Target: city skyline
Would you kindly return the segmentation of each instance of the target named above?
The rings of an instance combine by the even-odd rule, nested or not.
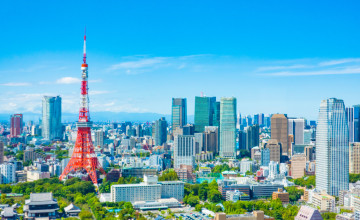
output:
[[[209,2],[205,5],[200,2],[164,3],[148,10],[153,5],[142,1],[143,7],[137,8],[135,3],[111,3],[113,7],[99,8],[90,2],[86,7],[88,12],[99,16],[90,16],[86,20],[76,11],[84,5],[76,4],[72,7],[57,6],[57,10],[51,9],[51,5],[37,5],[24,2],[23,7],[10,3],[0,9],[3,29],[8,34],[0,36],[0,40],[5,43],[0,45],[0,74],[2,78],[0,90],[4,95],[0,99],[0,113],[14,114],[12,113],[41,112],[41,100],[44,95],[61,96],[63,100],[63,113],[76,113],[78,102],[78,69],[79,56],[82,52],[78,46],[81,41],[84,25],[88,27],[88,51],[92,78],[89,82],[91,100],[90,109],[94,112],[106,111],[117,112],[149,112],[171,115],[171,100],[174,96],[187,98],[188,115],[194,115],[195,96],[199,96],[201,92],[210,97],[234,97],[238,99],[237,110],[244,115],[260,113],[286,113],[291,117],[305,117],[309,119],[317,119],[319,101],[327,98],[336,97],[344,100],[346,106],[351,106],[359,103],[355,96],[360,70],[360,65],[357,23],[359,16],[354,9],[354,4],[315,2],[307,1],[300,5],[293,3],[266,3],[260,4],[231,2],[233,8]],[[17,12],[29,18],[26,22],[16,16]],[[52,13],[47,22],[40,18]],[[54,24],[43,30],[43,25]],[[72,14],[64,19],[62,14]],[[67,24],[71,19],[72,25]]]

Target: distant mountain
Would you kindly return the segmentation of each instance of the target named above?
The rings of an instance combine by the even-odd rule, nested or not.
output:
[[[117,112],[119,113],[113,112],[91,112],[90,114],[92,121],[97,122],[107,122],[105,121],[113,122],[121,122],[125,121],[140,122],[151,122],[156,120],[162,117],[165,117],[167,121],[171,121],[171,115],[167,115],[155,113],[139,113]],[[26,112],[22,113],[25,121],[26,122],[30,120],[37,122],[41,119],[41,113]],[[74,122],[78,120],[78,114],[72,113],[62,113],[62,122]],[[11,114],[0,114],[0,121],[4,121],[9,122]],[[188,116],[188,122],[193,122],[193,116]]]

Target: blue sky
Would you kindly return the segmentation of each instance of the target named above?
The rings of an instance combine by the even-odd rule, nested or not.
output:
[[[96,1],[64,1],[60,2],[36,1],[0,2],[0,93],[0,113],[41,112],[41,96],[46,95],[62,95],[64,112],[77,112],[78,107],[84,26],[87,27],[87,40],[90,88],[91,111],[171,113],[171,97],[186,97],[188,101],[188,114],[192,115],[194,111],[194,97],[202,92],[206,95],[220,97],[235,96],[238,100],[238,111],[243,114],[268,113],[286,113],[290,116],[302,116],[316,120],[320,101],[330,97],[342,98],[347,106],[360,103],[358,88],[360,80],[360,15],[357,11],[360,3],[356,1],[107,1],[103,4]]]

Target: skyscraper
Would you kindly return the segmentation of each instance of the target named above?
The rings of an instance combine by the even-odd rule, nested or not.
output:
[[[187,123],[187,103],[186,98],[173,98],[172,101],[172,126],[173,130],[177,127],[182,127],[186,125]]]
[[[247,127],[246,134],[246,150],[248,150],[250,151],[253,147],[258,146],[259,146],[259,143],[260,129],[258,124],[254,124],[254,125]]]
[[[216,107],[216,104],[214,104],[216,101],[216,97],[200,97],[196,96],[195,99],[195,114],[194,118],[195,122],[195,133],[200,133],[204,132],[205,128],[205,126],[211,126],[213,125],[214,111],[214,107]]]
[[[304,136],[305,120],[303,119],[288,119],[288,133],[289,135],[293,135],[295,145],[303,145],[304,143]]]
[[[218,126],[219,128],[220,124],[220,102],[213,102],[213,111],[214,111],[213,113],[212,126]]]
[[[15,115],[11,115],[10,120],[11,121],[10,134],[11,137],[17,137],[21,135],[23,131],[23,115],[21,114],[13,114]]]
[[[273,139],[277,140],[277,142],[281,143],[282,150],[282,154],[285,155],[291,155],[290,150],[288,146],[288,121],[287,117],[283,114],[273,114],[271,118],[271,139]]]
[[[0,143],[0,164],[4,163],[4,144],[1,140]]]
[[[349,130],[349,142],[354,142],[354,133],[355,135],[354,128],[354,108],[352,107],[347,107],[346,110],[346,114]]]
[[[215,154],[217,154],[219,150],[219,146],[218,148],[219,143],[218,138],[219,140],[219,128],[216,126],[207,126],[205,127],[204,138],[204,151],[207,152],[212,152]]]
[[[59,96],[53,97],[49,96],[45,96],[43,97],[42,106],[42,135],[44,139],[51,140],[58,139],[62,139],[62,134],[61,113],[61,97]]]
[[[155,121],[153,130],[155,142],[155,145],[160,146],[164,143],[166,143],[167,137],[167,123],[164,117],[163,117],[158,120]]]
[[[324,190],[329,194],[338,196],[340,190],[347,190],[349,187],[349,135],[345,109],[343,100],[333,98],[321,101],[316,134],[316,188],[320,190]]]
[[[237,103],[236,102],[236,98],[232,97],[230,98],[221,98],[220,105],[220,155],[221,157],[230,158],[236,158],[236,107]]]
[[[192,135],[177,135],[176,137],[175,135],[174,146],[174,167],[175,169],[180,168],[180,165],[191,165],[193,168],[195,164],[195,137]]]
[[[96,130],[95,133],[95,145],[94,143],[95,147],[101,146],[100,147],[102,148],[104,145],[104,131],[100,129],[101,130]]]

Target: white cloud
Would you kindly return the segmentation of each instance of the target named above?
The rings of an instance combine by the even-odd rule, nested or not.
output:
[[[71,77],[64,77],[59,79],[55,82],[58,84],[70,84],[82,82],[81,81],[79,78]]]
[[[108,91],[102,91],[90,90],[89,93],[89,95],[97,95],[106,94],[110,92]]]
[[[20,82],[11,82],[2,84],[0,85],[4,86],[10,86],[14,87],[21,86],[30,86],[31,84],[30,83]]]
[[[331,66],[336,65],[343,64],[347,63],[360,62],[360,58],[345,58],[347,59],[342,59],[334,60],[326,61],[319,63],[319,66]]]
[[[305,76],[324,75],[334,75],[353,74],[360,74],[360,67],[352,68],[335,69],[315,70],[303,71],[295,72],[297,71],[291,72],[292,71],[275,72],[267,74],[265,75],[278,76]]]
[[[157,64],[163,63],[166,59],[165,57],[155,57],[153,58],[148,58],[142,59],[135,61],[129,61],[116,64],[111,66],[110,69],[110,70],[127,69],[138,69],[142,68],[151,67]]]

